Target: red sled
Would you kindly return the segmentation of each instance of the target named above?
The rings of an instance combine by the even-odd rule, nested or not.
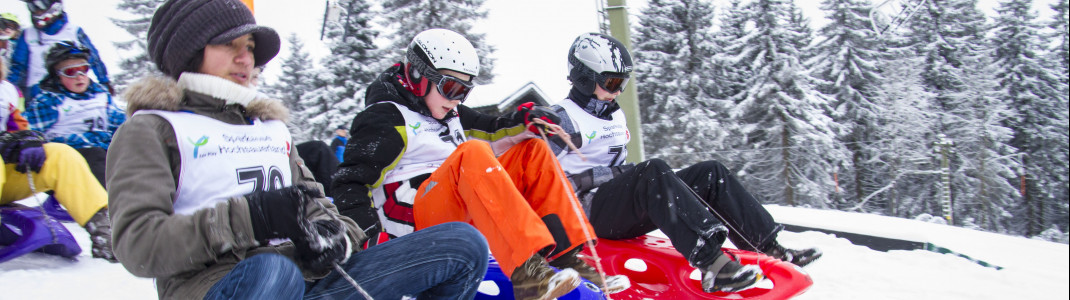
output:
[[[629,289],[608,296],[615,300],[642,299],[740,299],[759,300],[788,299],[804,293],[813,283],[809,275],[798,266],[758,253],[734,249],[722,249],[727,253],[735,255],[741,264],[758,265],[772,285],[763,282],[750,289],[729,293],[707,293],[702,290],[700,281],[692,278],[692,273],[696,271],[679,252],[675,250],[668,239],[646,235],[632,239],[616,240],[600,239],[595,247],[607,275],[626,275],[632,283]],[[584,249],[583,259],[593,266],[596,266],[589,249]]]

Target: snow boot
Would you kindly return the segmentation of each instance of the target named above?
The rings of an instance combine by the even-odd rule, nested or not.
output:
[[[510,277],[513,286],[514,298],[520,300],[546,300],[558,298],[570,292],[577,287],[581,283],[579,275],[574,269],[563,269],[560,271],[556,271],[550,267],[542,256],[536,254],[531,257],[524,263],[514,271]]]
[[[786,248],[781,245],[776,241],[773,241],[769,246],[765,247],[766,249],[762,251],[765,254],[778,259],[792,263],[800,267],[806,266],[807,265],[821,257],[823,253],[818,248],[810,248],[798,250]]]
[[[566,269],[570,268],[577,271],[581,277],[589,281],[602,289],[605,294],[613,294],[628,289],[631,284],[626,275],[616,275],[612,276],[606,275],[606,280],[603,284],[602,276],[597,269],[587,263],[579,257],[583,246],[575,248],[556,259],[550,262],[551,266],[561,269]]]
[[[97,258],[101,258],[113,263],[117,263],[118,261],[113,252],[111,242],[111,222],[108,216],[108,211],[106,207],[100,210],[89,219],[85,225],[85,228],[89,234],[91,242],[91,249],[92,257]]]
[[[704,291],[709,293],[718,292],[733,292],[743,290],[751,287],[758,283],[764,276],[761,269],[756,265],[742,265],[730,258],[728,254],[721,253],[712,264],[700,269],[702,273],[701,284]]]

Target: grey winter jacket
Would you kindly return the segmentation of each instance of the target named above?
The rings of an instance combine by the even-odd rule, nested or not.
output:
[[[293,245],[288,242],[278,246],[260,246],[255,240],[247,202],[244,197],[235,197],[187,216],[174,214],[173,204],[181,163],[174,131],[169,122],[156,115],[131,116],[116,132],[107,157],[106,176],[113,233],[112,238],[115,254],[127,270],[137,276],[155,278],[159,297],[163,299],[202,299],[209,289],[241,260],[258,253],[273,252],[293,257]],[[249,124],[249,118],[255,117],[264,120],[286,120],[289,111],[278,100],[256,99],[247,105],[229,104],[218,98],[182,89],[174,79],[158,77],[143,79],[130,87],[123,97],[129,104],[127,111],[130,115],[139,110],[189,111],[232,124]],[[290,154],[292,182],[321,189],[294,149]],[[335,206],[324,197],[320,201],[328,212],[311,203],[306,209],[313,220],[330,218],[327,214],[338,215]],[[357,252],[365,236],[351,219],[339,216],[347,226],[351,249]],[[306,281],[327,275],[304,273]]]

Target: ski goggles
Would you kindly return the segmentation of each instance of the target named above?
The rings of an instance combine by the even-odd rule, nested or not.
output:
[[[443,74],[436,85],[439,93],[446,98],[450,100],[459,100],[463,102],[474,87],[472,82],[465,81],[455,77]]]
[[[435,85],[440,95],[450,100],[459,100],[463,103],[470,92],[474,87],[473,83],[456,77],[435,72],[428,75],[427,78],[430,82],[435,82]]]
[[[615,93],[623,91],[626,86],[629,79],[629,75],[622,73],[615,73],[603,72],[595,75],[595,80],[599,86],[609,93]]]
[[[90,65],[86,63],[87,64],[79,64],[66,67],[59,70],[59,75],[64,77],[71,78],[76,78],[83,75],[87,76],[88,72],[90,68]]]

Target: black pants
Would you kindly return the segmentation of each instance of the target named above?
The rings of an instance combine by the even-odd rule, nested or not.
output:
[[[80,148],[76,149],[85,159],[92,173],[100,183],[102,187],[106,188],[105,179],[106,151],[104,148],[96,147],[90,147],[86,148]]]
[[[757,250],[773,240],[781,227],[774,222],[770,214],[748,193],[722,164],[714,161],[703,162],[674,173],[663,160],[653,159],[639,164],[634,168],[599,186],[591,205],[590,222],[600,238],[617,239],[634,238],[658,228],[668,236],[675,248],[697,266],[712,264],[711,251],[718,251],[725,238],[724,228],[730,229],[727,235],[737,247],[746,250]],[[712,212],[700,201],[704,201],[714,208]]]

